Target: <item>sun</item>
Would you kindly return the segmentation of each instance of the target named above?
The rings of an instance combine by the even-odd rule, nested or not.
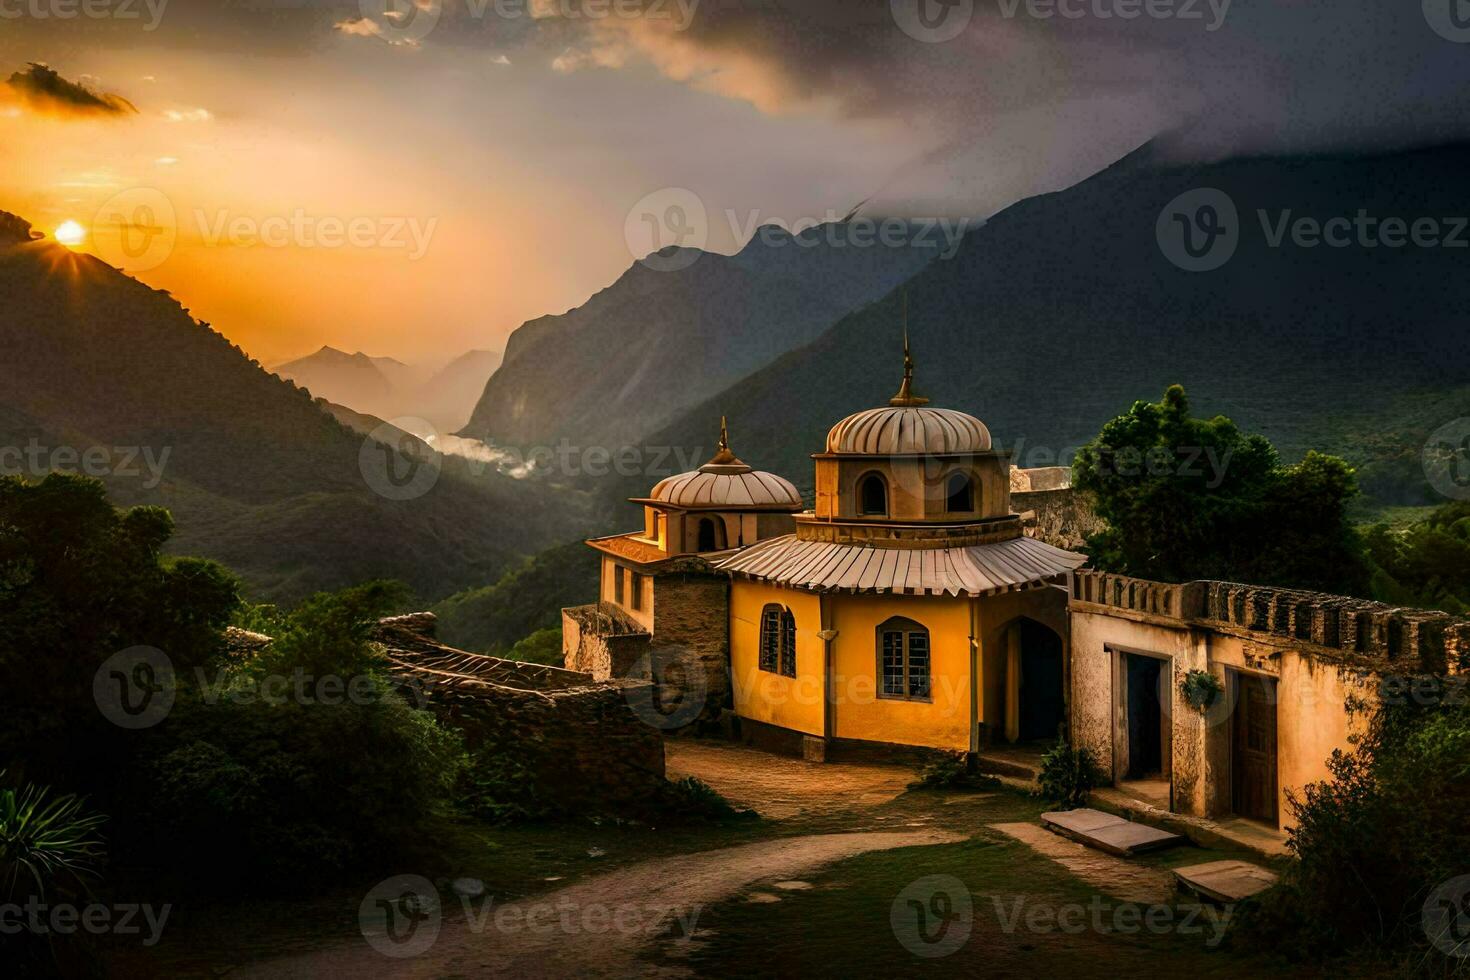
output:
[[[81,224],[73,220],[68,220],[56,228],[54,234],[56,241],[69,247],[80,245],[86,237],[86,231]]]

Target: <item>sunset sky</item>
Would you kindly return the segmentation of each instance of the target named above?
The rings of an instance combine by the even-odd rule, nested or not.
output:
[[[1435,30],[1418,4],[1249,0],[1199,5],[1203,20],[1099,18],[1041,18],[1002,2],[958,4],[963,30],[944,40],[905,28],[905,0],[667,0],[535,0],[529,11],[509,0],[363,0],[362,4],[279,0],[116,0],[108,17],[57,17],[73,0],[0,1],[0,204],[48,234],[72,220],[87,232],[78,245],[175,294],[188,308],[269,365],[329,345],[410,360],[445,360],[471,347],[499,347],[522,320],[570,308],[615,279],[644,248],[639,201],[662,210],[677,187],[693,192],[707,212],[701,242],[727,252],[759,221],[814,222],[869,201],[865,214],[983,216],[1025,194],[1070,183],[1162,132],[1182,155],[1461,138],[1470,46]],[[18,84],[2,82],[37,61],[102,97],[99,104]],[[136,223],[151,220],[153,249],[143,253]]]

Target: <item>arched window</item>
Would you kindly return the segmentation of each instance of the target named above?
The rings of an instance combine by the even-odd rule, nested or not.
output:
[[[886,481],[880,474],[870,473],[860,480],[858,486],[859,514],[867,516],[886,516],[888,512],[887,491]]]
[[[975,483],[971,476],[964,472],[955,472],[949,476],[946,482],[946,511],[950,513],[972,513],[975,509]]]
[[[930,687],[930,639],[928,630],[919,623],[903,617],[894,617],[877,626],[877,654],[879,674],[879,697],[927,701],[931,700]]]
[[[760,670],[796,677],[796,630],[794,617],[789,609],[775,604],[768,604],[763,608],[760,626],[758,666]]]
[[[715,521],[708,517],[699,519],[697,535],[697,552],[706,552],[720,550],[717,541],[717,532]]]

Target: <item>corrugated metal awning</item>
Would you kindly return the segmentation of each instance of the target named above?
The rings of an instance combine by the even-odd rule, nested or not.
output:
[[[1032,538],[1020,537],[996,543],[948,548],[902,549],[802,540],[792,534],[756,543],[716,563],[717,568],[737,575],[815,591],[843,591],[943,595],[982,595],[1039,585],[1083,566],[1087,557],[1061,549]]]

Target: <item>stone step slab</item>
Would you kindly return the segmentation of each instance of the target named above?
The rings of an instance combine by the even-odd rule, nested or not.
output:
[[[1044,827],[1089,846],[1122,857],[1130,857],[1140,853],[1166,848],[1183,842],[1184,838],[1180,835],[1089,808],[1075,810],[1048,812],[1040,815]]]
[[[1218,902],[1229,903],[1247,899],[1273,886],[1279,877],[1265,868],[1240,860],[1222,860],[1176,868],[1173,873],[1180,888]]]

